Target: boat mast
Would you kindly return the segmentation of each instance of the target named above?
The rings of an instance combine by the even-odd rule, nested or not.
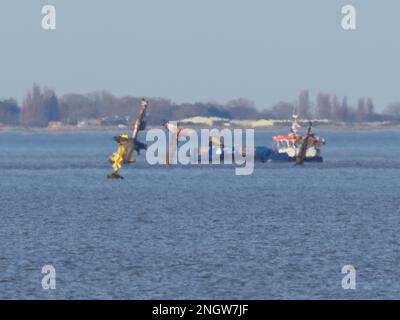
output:
[[[143,121],[147,107],[148,107],[148,102],[146,99],[142,99],[141,101],[139,113],[132,130],[131,138],[135,141],[136,141],[137,136]]]
[[[299,122],[299,117],[296,113],[295,111],[293,115],[292,114],[293,120],[291,130],[292,133],[297,136],[298,129],[302,127],[301,126]]]

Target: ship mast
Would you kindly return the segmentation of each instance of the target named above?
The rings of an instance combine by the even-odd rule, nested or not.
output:
[[[140,109],[136,120],[133,127],[131,135],[127,142],[127,149],[123,156],[124,162],[129,163],[134,162],[134,158],[132,156],[133,151],[135,150],[139,153],[141,149],[146,149],[147,147],[146,145],[138,141],[137,140],[138,135],[139,131],[144,129],[145,125],[144,119],[146,110],[149,104],[147,100],[146,99],[142,99],[140,105]]]
[[[294,112],[293,116],[292,114],[293,120],[291,130],[292,133],[297,136],[298,129],[302,127],[301,126],[299,122],[299,116]]]
[[[136,141],[137,136],[144,118],[146,110],[148,106],[148,102],[146,99],[142,99],[141,101],[139,113],[132,130],[131,138],[135,141]]]

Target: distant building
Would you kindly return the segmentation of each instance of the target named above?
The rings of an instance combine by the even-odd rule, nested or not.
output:
[[[181,124],[202,125],[207,125],[211,127],[214,126],[229,126],[230,120],[228,119],[217,117],[205,117],[195,116],[197,117],[188,118],[180,120],[177,121]]]
[[[101,120],[95,119],[91,119],[87,120],[82,120],[77,122],[77,127],[79,128],[92,127],[96,127],[101,126]]]
[[[106,117],[101,119],[101,125],[106,126],[126,126],[128,125],[128,121],[126,118],[122,117]]]
[[[50,121],[48,124],[48,128],[51,129],[57,129],[62,127],[62,122],[60,121]]]

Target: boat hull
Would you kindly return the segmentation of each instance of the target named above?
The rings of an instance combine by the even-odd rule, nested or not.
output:
[[[278,150],[265,147],[256,147],[254,155],[254,161],[263,163],[268,162],[295,162],[297,157],[291,157],[286,153],[278,152]],[[214,154],[210,148],[208,156],[210,162],[212,162],[214,158],[219,158],[221,164],[224,160],[224,158],[231,157],[233,161],[236,153],[231,150],[225,150],[219,155]],[[305,162],[323,162],[323,158],[320,153],[320,149],[317,149],[317,154],[314,156],[305,158]],[[200,163],[202,159],[200,154],[198,154],[197,159]],[[245,154],[241,155],[245,157]]]
[[[286,153],[281,153],[276,150],[271,149],[263,147],[257,147],[255,151],[255,161],[260,162],[292,162],[296,161],[296,157],[291,157]],[[323,162],[323,158],[320,154],[320,150],[318,149],[317,149],[317,153],[315,156],[311,157],[307,157],[305,158],[305,162]]]

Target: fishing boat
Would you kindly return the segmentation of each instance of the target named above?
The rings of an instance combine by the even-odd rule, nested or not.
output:
[[[305,133],[301,134],[299,132],[301,125],[298,115],[293,115],[293,120],[290,133],[286,135],[277,135],[273,137],[274,147],[260,146],[256,146],[252,151],[254,154],[254,161],[261,162],[288,162],[292,161],[299,165],[305,162],[322,162],[321,150],[321,146],[325,144],[325,140],[314,135],[311,131],[312,127],[311,121]],[[209,161],[218,160],[218,163],[230,158],[232,160],[239,156],[245,157],[248,151],[246,147],[235,149],[232,145],[232,140],[228,146],[218,137],[209,137],[208,147],[197,147],[193,155],[200,164],[204,158]],[[178,137],[184,129],[172,124],[168,123],[166,127],[169,132],[175,133]],[[176,147],[186,143],[177,140]]]
[[[299,130],[301,127],[300,121],[298,115],[293,115],[293,120],[291,130],[288,135],[277,135],[273,137],[273,141],[276,145],[272,148],[264,147],[255,147],[255,160],[263,162],[272,161],[294,161],[299,164],[306,162],[322,162],[323,158],[321,155],[321,146],[325,144],[325,139],[318,137],[311,133],[312,125],[310,121],[307,132],[304,134],[299,134]]]

